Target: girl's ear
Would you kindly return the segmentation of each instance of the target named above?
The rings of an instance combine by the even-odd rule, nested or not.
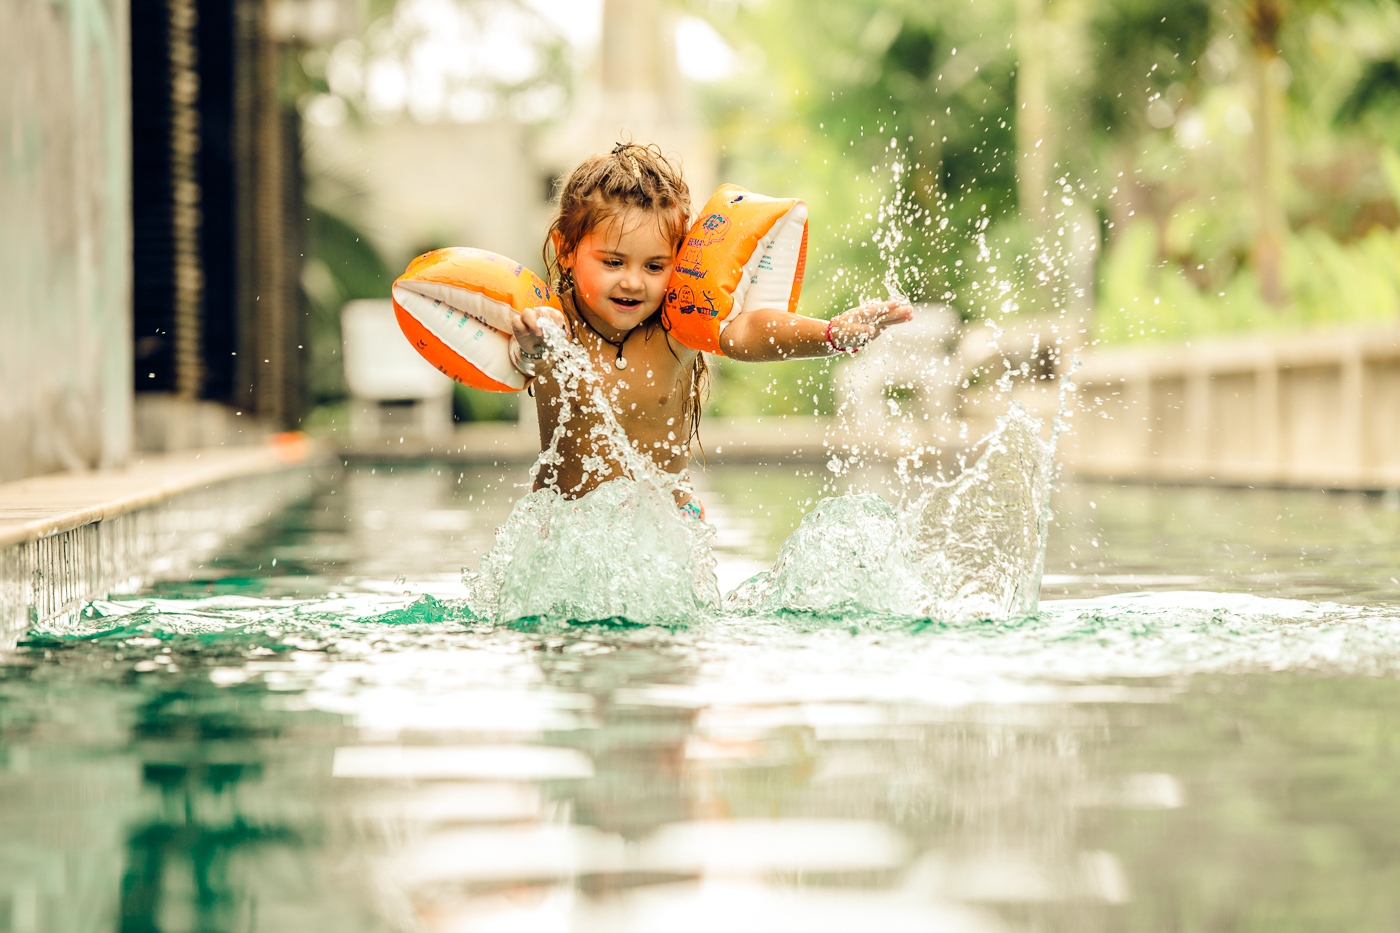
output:
[[[551,234],[552,245],[555,252],[556,260],[561,268],[567,268],[564,262],[565,256],[561,253],[562,241],[562,236],[559,230],[553,230]],[[569,257],[570,261],[568,265],[572,265],[572,257]]]

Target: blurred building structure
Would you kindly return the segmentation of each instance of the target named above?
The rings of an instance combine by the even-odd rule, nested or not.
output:
[[[130,127],[127,0],[51,3],[44,0],[10,0],[0,5],[0,290],[0,481],[56,470],[114,466],[126,461],[132,446],[131,418]]]
[[[717,184],[718,152],[705,131],[695,103],[676,66],[674,17],[659,0],[604,0],[603,25],[598,50],[580,82],[573,111],[555,132],[545,137],[539,155],[546,170],[560,177],[586,156],[607,151],[623,139],[655,143],[667,154],[680,157],[697,212]]]
[[[304,317],[299,280],[304,238],[299,118],[281,87],[286,53],[307,41],[324,41],[355,27],[354,0],[130,0],[132,30],[132,189],[136,420],[138,445],[159,450],[229,442],[297,424],[303,409]]]
[[[0,318],[0,481],[48,472],[121,466],[136,449],[167,449],[250,439],[264,430],[295,425],[301,413],[301,180],[297,113],[281,94],[285,50],[354,27],[358,0],[15,0],[0,8],[0,281],[6,295]]]
[[[531,127],[509,118],[476,123],[419,123],[406,114],[391,123],[344,122],[334,126],[306,126],[307,171],[340,191],[352,191],[354,203],[340,206],[371,238],[391,265],[401,269],[414,255],[435,247],[458,245],[489,249],[540,270],[540,248],[548,214],[548,192],[552,181],[535,156]],[[388,297],[390,282],[385,282],[383,295]]]
[[[604,0],[601,36],[597,48],[574,77],[573,104],[556,125],[539,124],[501,113],[475,122],[456,122],[444,113],[436,122],[418,122],[408,108],[388,122],[339,120],[332,125],[307,124],[306,161],[308,173],[348,202],[340,209],[367,232],[391,264],[400,266],[425,249],[449,245],[470,246],[499,252],[542,272],[541,249],[557,183],[585,156],[610,150],[621,138],[652,142],[681,159],[697,205],[707,198],[715,183],[717,155],[675,64],[674,18],[659,0]]]

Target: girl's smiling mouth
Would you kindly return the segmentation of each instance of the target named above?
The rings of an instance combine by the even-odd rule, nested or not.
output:
[[[615,297],[610,299],[614,303],[625,309],[632,310],[641,304],[641,299]]]

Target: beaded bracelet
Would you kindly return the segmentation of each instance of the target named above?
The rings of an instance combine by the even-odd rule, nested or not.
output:
[[[513,337],[509,341],[508,354],[509,360],[515,369],[528,378],[532,378],[536,375],[535,364],[543,355],[536,356],[526,355],[518,341]]]
[[[853,348],[846,348],[838,345],[833,338],[832,333],[833,318],[828,321],[825,331],[826,341],[832,349],[839,353],[845,353],[852,356],[857,353],[857,349]]]

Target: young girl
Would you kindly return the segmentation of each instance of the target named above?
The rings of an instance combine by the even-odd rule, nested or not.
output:
[[[561,191],[559,212],[551,224],[543,256],[563,305],[563,313],[547,307],[528,309],[515,319],[511,358],[533,383],[543,450],[553,442],[565,399],[545,343],[544,324],[548,319],[563,328],[590,358],[601,379],[603,391],[632,446],[668,474],[684,474],[690,455],[690,442],[696,434],[708,375],[702,355],[673,339],[660,312],[676,257],[689,229],[690,192],[676,167],[653,145],[619,144],[607,155],[590,157],[572,172]],[[726,326],[719,341],[726,358],[753,362],[825,356],[858,349],[892,324],[910,320],[912,308],[892,300],[847,310],[829,322],[774,309],[747,311]],[[556,471],[538,473],[535,489],[551,486],[566,497],[580,497],[623,470],[591,424],[599,416],[585,409],[575,414],[557,449]],[[679,483],[676,504],[697,517],[704,515],[699,503]],[[588,469],[600,457],[610,462],[608,470]]]

